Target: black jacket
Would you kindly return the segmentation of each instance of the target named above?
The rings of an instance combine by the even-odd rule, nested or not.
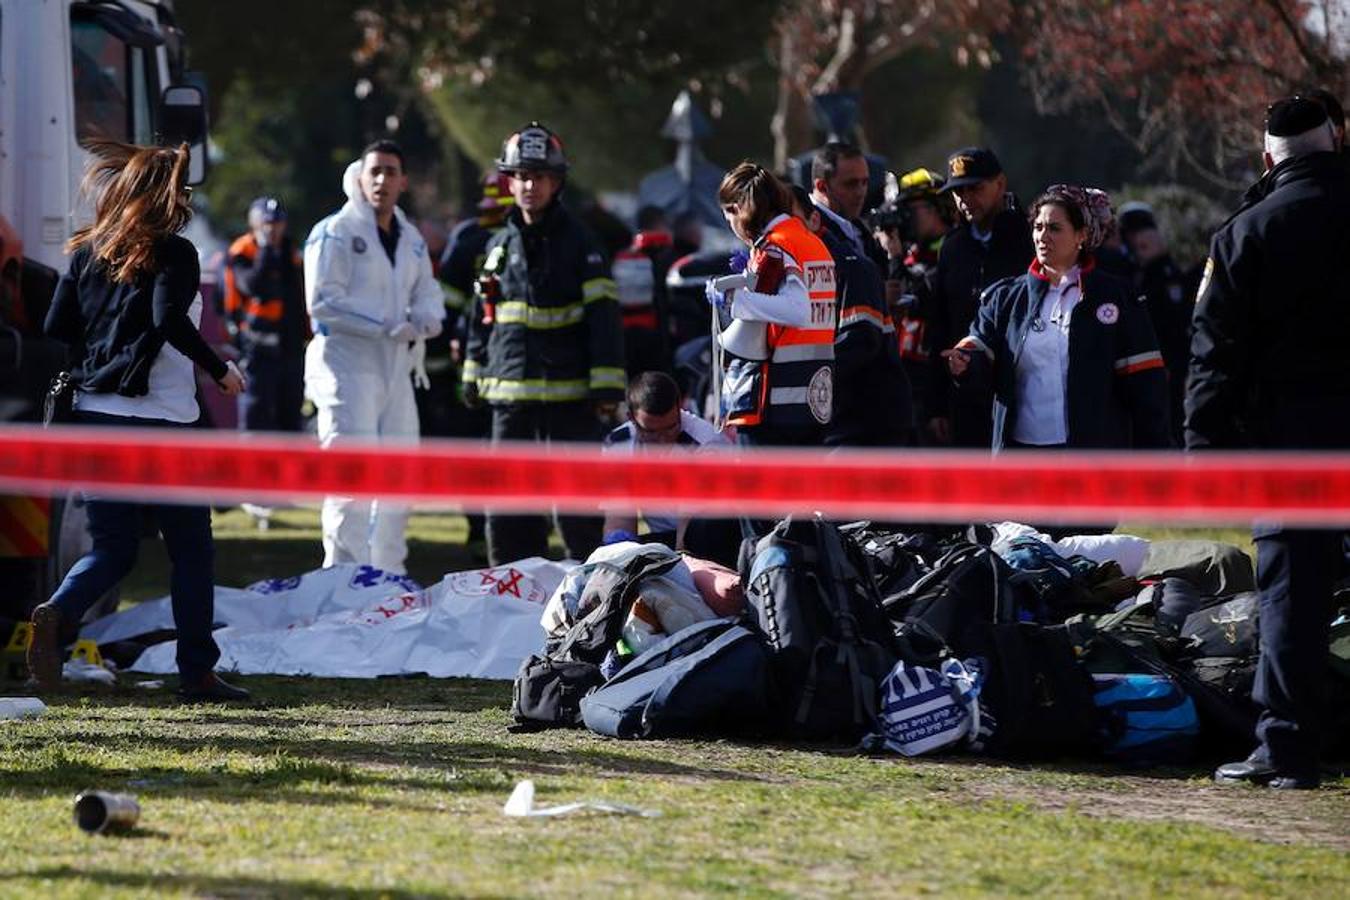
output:
[[[1273,448],[1350,449],[1350,290],[1345,269],[1350,258],[1350,188],[1340,156],[1327,152],[1292,158],[1275,167],[1250,191],[1242,209],[1215,234],[1198,296],[1186,397],[1186,444],[1188,448]]]
[[[620,401],[626,386],[621,325],[615,287],[603,255],[588,230],[556,201],[536,224],[526,225],[519,209],[512,210],[505,227],[490,240],[483,271],[496,276],[500,294],[494,303],[478,295],[469,322],[464,382],[477,385],[481,397],[491,405],[530,402]]]
[[[835,261],[837,324],[835,343],[835,362],[833,415],[826,441],[829,445],[860,446],[900,446],[910,443],[913,427],[913,416],[908,379],[901,362],[895,328],[885,302],[883,282],[876,266],[830,228],[819,235]]]
[[[1165,377],[1162,359],[1144,305],[1130,295],[1123,281],[1091,268],[1083,274],[1083,298],[1073,307],[1069,327],[1069,357],[1065,396],[1068,447],[1075,448],[1164,448],[1170,446]],[[991,446],[997,451],[1010,441],[1020,399],[1016,389],[1016,367],[1029,331],[1048,312],[1042,309],[1050,282],[1031,270],[1018,277],[997,282],[986,291],[965,346],[984,351],[972,354],[972,368],[992,367],[994,391]]]
[[[73,373],[76,389],[89,393],[115,393],[130,397],[146,396],[150,369],[166,341],[219,381],[227,372],[226,364],[210,349],[188,315],[200,284],[200,271],[196,248],[184,238],[173,234],[157,244],[155,269],[129,285],[114,282],[86,245],[75,252],[57,287],[45,321],[45,334],[72,347],[76,361]]]
[[[989,243],[981,242],[973,236],[968,222],[948,233],[939,253],[934,299],[927,328],[933,371],[929,382],[928,415],[954,417],[955,443],[959,446],[988,446],[987,388],[972,380],[964,382],[959,397],[952,397],[952,383],[940,354],[967,334],[976,315],[983,290],[998,280],[1023,274],[1034,257],[1030,228],[1024,210],[1015,206],[1001,212],[994,218]]]
[[[304,296],[302,259],[290,237],[284,236],[279,246],[259,246],[250,233],[235,240],[229,249],[226,300],[225,306],[230,328],[245,355],[278,353],[289,358],[300,356],[310,335]]]

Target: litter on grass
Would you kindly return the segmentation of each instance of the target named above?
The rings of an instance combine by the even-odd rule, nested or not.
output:
[[[2,697],[0,701],[0,720],[11,719],[36,718],[46,713],[47,707],[40,699],[31,697]]]
[[[502,810],[505,815],[511,817],[556,817],[584,811],[653,818],[661,816],[660,810],[649,810],[627,804],[608,801],[588,800],[546,807],[536,807],[534,802],[535,788],[533,781],[528,779],[518,782]]]

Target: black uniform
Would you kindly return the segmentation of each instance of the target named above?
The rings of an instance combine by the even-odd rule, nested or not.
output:
[[[626,386],[621,326],[615,287],[601,251],[587,230],[555,201],[536,224],[526,224],[519,209],[513,210],[505,227],[489,243],[483,273],[496,278],[497,296],[477,295],[471,317],[463,378],[492,408],[492,440],[516,440],[600,442],[604,432],[590,405],[596,401],[620,402]],[[487,531],[489,559],[493,565],[547,552],[548,522],[541,516],[502,516],[489,513]],[[570,557],[584,559],[600,543],[602,523],[598,517],[561,516],[557,522]]]
[[[913,417],[908,380],[901,363],[895,328],[886,305],[882,278],[874,263],[829,228],[819,235],[835,262],[837,321],[835,343],[834,408],[825,443],[832,446],[903,446],[911,443]]]
[[[1186,401],[1186,440],[1188,449],[1345,449],[1350,447],[1350,307],[1344,268],[1350,256],[1350,184],[1337,154],[1317,153],[1283,161],[1249,193],[1243,208],[1215,234],[1197,302]],[[1254,529],[1261,603],[1259,616],[1261,653],[1253,696],[1263,710],[1257,726],[1261,757],[1284,774],[1315,778],[1320,736],[1320,699],[1326,668],[1332,586],[1343,565],[1341,532],[1286,529],[1267,525]]]
[[[991,427],[989,386],[968,378],[955,390],[940,353],[967,334],[978,310],[981,293],[993,282],[1025,273],[1035,254],[1025,211],[1015,206],[999,213],[995,218],[987,242],[977,239],[969,222],[948,233],[939,255],[935,297],[928,327],[932,369],[927,414],[931,417],[951,417],[954,445],[964,447],[990,447]]]
[[[1183,444],[1184,401],[1191,335],[1191,322],[1195,306],[1195,296],[1200,271],[1187,272],[1182,270],[1169,254],[1164,254],[1136,268],[1135,287],[1145,300],[1166,368],[1168,382],[1169,412],[1173,442],[1179,446]]]

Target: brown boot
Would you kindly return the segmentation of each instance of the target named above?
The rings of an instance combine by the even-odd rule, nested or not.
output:
[[[32,638],[27,651],[27,663],[32,680],[39,689],[50,690],[60,687],[63,657],[60,634],[62,618],[59,608],[49,603],[36,606],[31,616]]]

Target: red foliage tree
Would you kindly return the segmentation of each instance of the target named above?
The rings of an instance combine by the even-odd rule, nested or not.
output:
[[[1259,148],[1264,106],[1280,96],[1319,85],[1342,97],[1347,83],[1347,10],[1339,0],[1031,0],[1019,8],[1017,30],[1038,108],[1048,113],[1098,109],[1139,151],[1149,167],[1175,175],[1184,167],[1225,188],[1238,187],[1249,174]]]

